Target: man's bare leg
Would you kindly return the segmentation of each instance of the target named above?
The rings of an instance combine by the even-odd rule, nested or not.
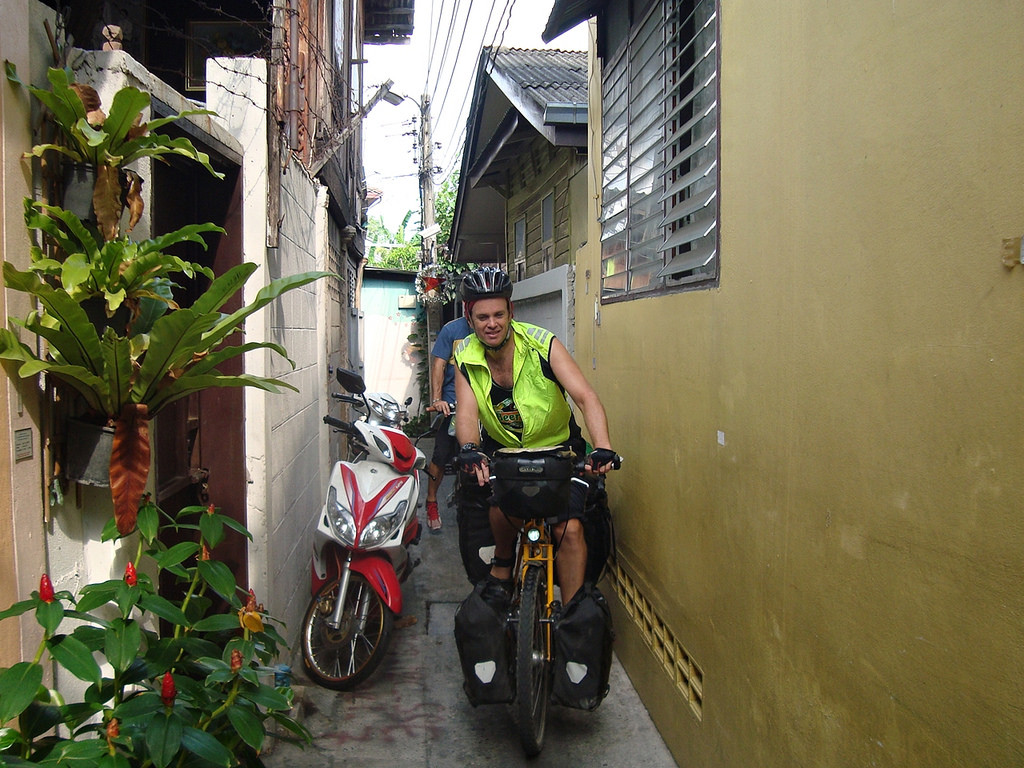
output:
[[[582,523],[579,519],[572,519],[553,527],[554,541],[559,543],[555,563],[563,604],[567,603],[583,585],[587,558],[587,548]]]
[[[511,561],[515,553],[515,543],[518,531],[509,521],[497,506],[491,506],[489,512],[489,519],[495,543],[494,559],[498,561]],[[504,581],[511,578],[512,570],[512,565],[502,565],[492,564],[490,574],[496,578]]]

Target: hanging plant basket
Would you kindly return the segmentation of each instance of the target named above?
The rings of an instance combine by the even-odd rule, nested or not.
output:
[[[67,427],[66,460],[66,474],[69,479],[81,484],[102,487],[110,487],[110,463],[114,437],[114,428],[90,423],[75,419],[69,419]]]

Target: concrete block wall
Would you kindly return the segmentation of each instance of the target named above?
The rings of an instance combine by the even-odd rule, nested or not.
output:
[[[320,339],[324,334],[326,281],[322,280],[290,291],[261,310],[246,323],[247,341],[269,341],[284,347],[292,363],[268,350],[248,354],[245,361],[247,373],[277,377],[297,388],[276,394],[247,388],[245,433],[248,477],[247,521],[254,538],[249,552],[249,581],[259,600],[279,622],[283,622],[282,633],[296,651],[298,627],[309,596],[309,565],[314,519],[321,506],[326,474],[323,469],[327,438],[321,420],[326,394],[326,362]],[[246,302],[252,302],[259,290],[273,279],[326,268],[326,194],[323,187],[296,163],[287,164],[280,180],[281,217],[277,248],[267,248],[267,229],[278,224],[267,220],[268,180],[266,113],[267,95],[266,64],[263,60],[233,60],[231,67],[208,66],[209,108],[214,109],[243,146],[244,215],[243,246],[246,260],[261,265],[246,286]]]

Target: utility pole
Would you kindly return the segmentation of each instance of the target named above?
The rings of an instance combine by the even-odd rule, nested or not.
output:
[[[430,96],[424,93],[421,98],[420,107],[421,114],[419,142],[420,153],[419,162],[419,173],[421,204],[421,230],[426,233],[422,237],[423,256],[421,261],[425,265],[436,262],[435,249],[436,232],[434,232],[435,218],[435,206],[433,176],[433,147],[430,105]]]
[[[420,100],[419,173],[421,204],[421,240],[423,252],[421,258],[421,268],[436,263],[436,238],[439,231],[435,221],[435,201],[433,179],[433,143],[429,94],[424,93]],[[441,302],[427,302],[426,307],[428,349],[431,348],[441,325]]]

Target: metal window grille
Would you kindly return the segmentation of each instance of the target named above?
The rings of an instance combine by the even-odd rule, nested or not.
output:
[[[718,235],[718,54],[717,9],[715,0],[662,0],[631,29],[627,44],[606,66],[603,87],[602,295],[605,299],[644,294],[684,284],[713,280],[717,277]]]

